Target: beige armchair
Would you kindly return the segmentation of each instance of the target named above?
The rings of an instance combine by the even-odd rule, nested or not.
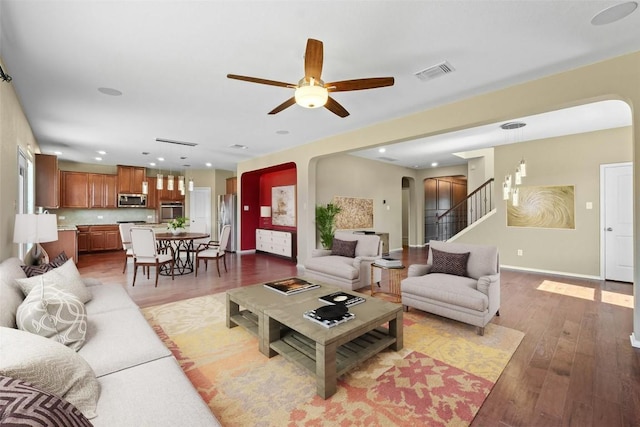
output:
[[[477,326],[479,335],[483,335],[485,326],[494,316],[499,316],[500,300],[500,277],[498,249],[492,246],[430,241],[428,260],[426,264],[417,264],[409,266],[408,275],[401,283],[401,298],[406,311],[412,307],[455,320]],[[434,263],[434,249],[436,258]]]
[[[354,290],[370,285],[371,277],[371,265],[374,260],[382,257],[382,246],[379,235],[372,235],[356,234],[349,232],[336,232],[334,236],[334,245],[332,250],[324,249],[313,249],[311,256],[304,264],[306,277],[312,280],[315,279],[324,283],[336,285],[348,290]],[[336,241],[351,242],[351,247],[355,241],[355,247],[351,253],[340,252]],[[380,282],[379,269],[373,269],[378,277],[374,277],[374,281]]]

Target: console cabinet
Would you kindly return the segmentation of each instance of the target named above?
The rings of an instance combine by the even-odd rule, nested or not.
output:
[[[257,229],[256,232],[256,251],[264,252],[284,257],[289,258],[295,261],[297,253],[296,252],[296,234],[292,232],[282,231],[277,230]]]

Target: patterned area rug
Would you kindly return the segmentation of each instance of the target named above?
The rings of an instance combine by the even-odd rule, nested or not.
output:
[[[143,314],[180,363],[184,371],[224,426],[424,426],[468,426],[471,422],[524,336],[522,332],[492,324],[487,325],[484,336],[478,336],[474,327],[434,316],[413,309],[404,315],[404,347],[400,352],[384,351],[339,379],[337,393],[326,400],[316,396],[315,376],[278,356],[268,359],[259,352],[257,339],[240,327],[227,329],[225,325],[225,294],[221,293],[143,309]]]

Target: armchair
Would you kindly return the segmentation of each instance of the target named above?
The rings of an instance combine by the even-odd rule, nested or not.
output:
[[[479,327],[478,334],[483,335],[485,326],[494,316],[499,316],[500,300],[500,277],[498,249],[492,246],[429,241],[429,256],[426,264],[416,264],[409,266],[408,275],[401,283],[401,296],[405,311],[412,307]]]

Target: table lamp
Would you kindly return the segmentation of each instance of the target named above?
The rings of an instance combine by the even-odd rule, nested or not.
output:
[[[26,265],[37,265],[49,262],[49,256],[39,243],[54,241],[58,240],[57,223],[57,216],[54,214],[16,214],[14,229],[14,243],[33,243],[34,245],[25,255],[24,261]]]

